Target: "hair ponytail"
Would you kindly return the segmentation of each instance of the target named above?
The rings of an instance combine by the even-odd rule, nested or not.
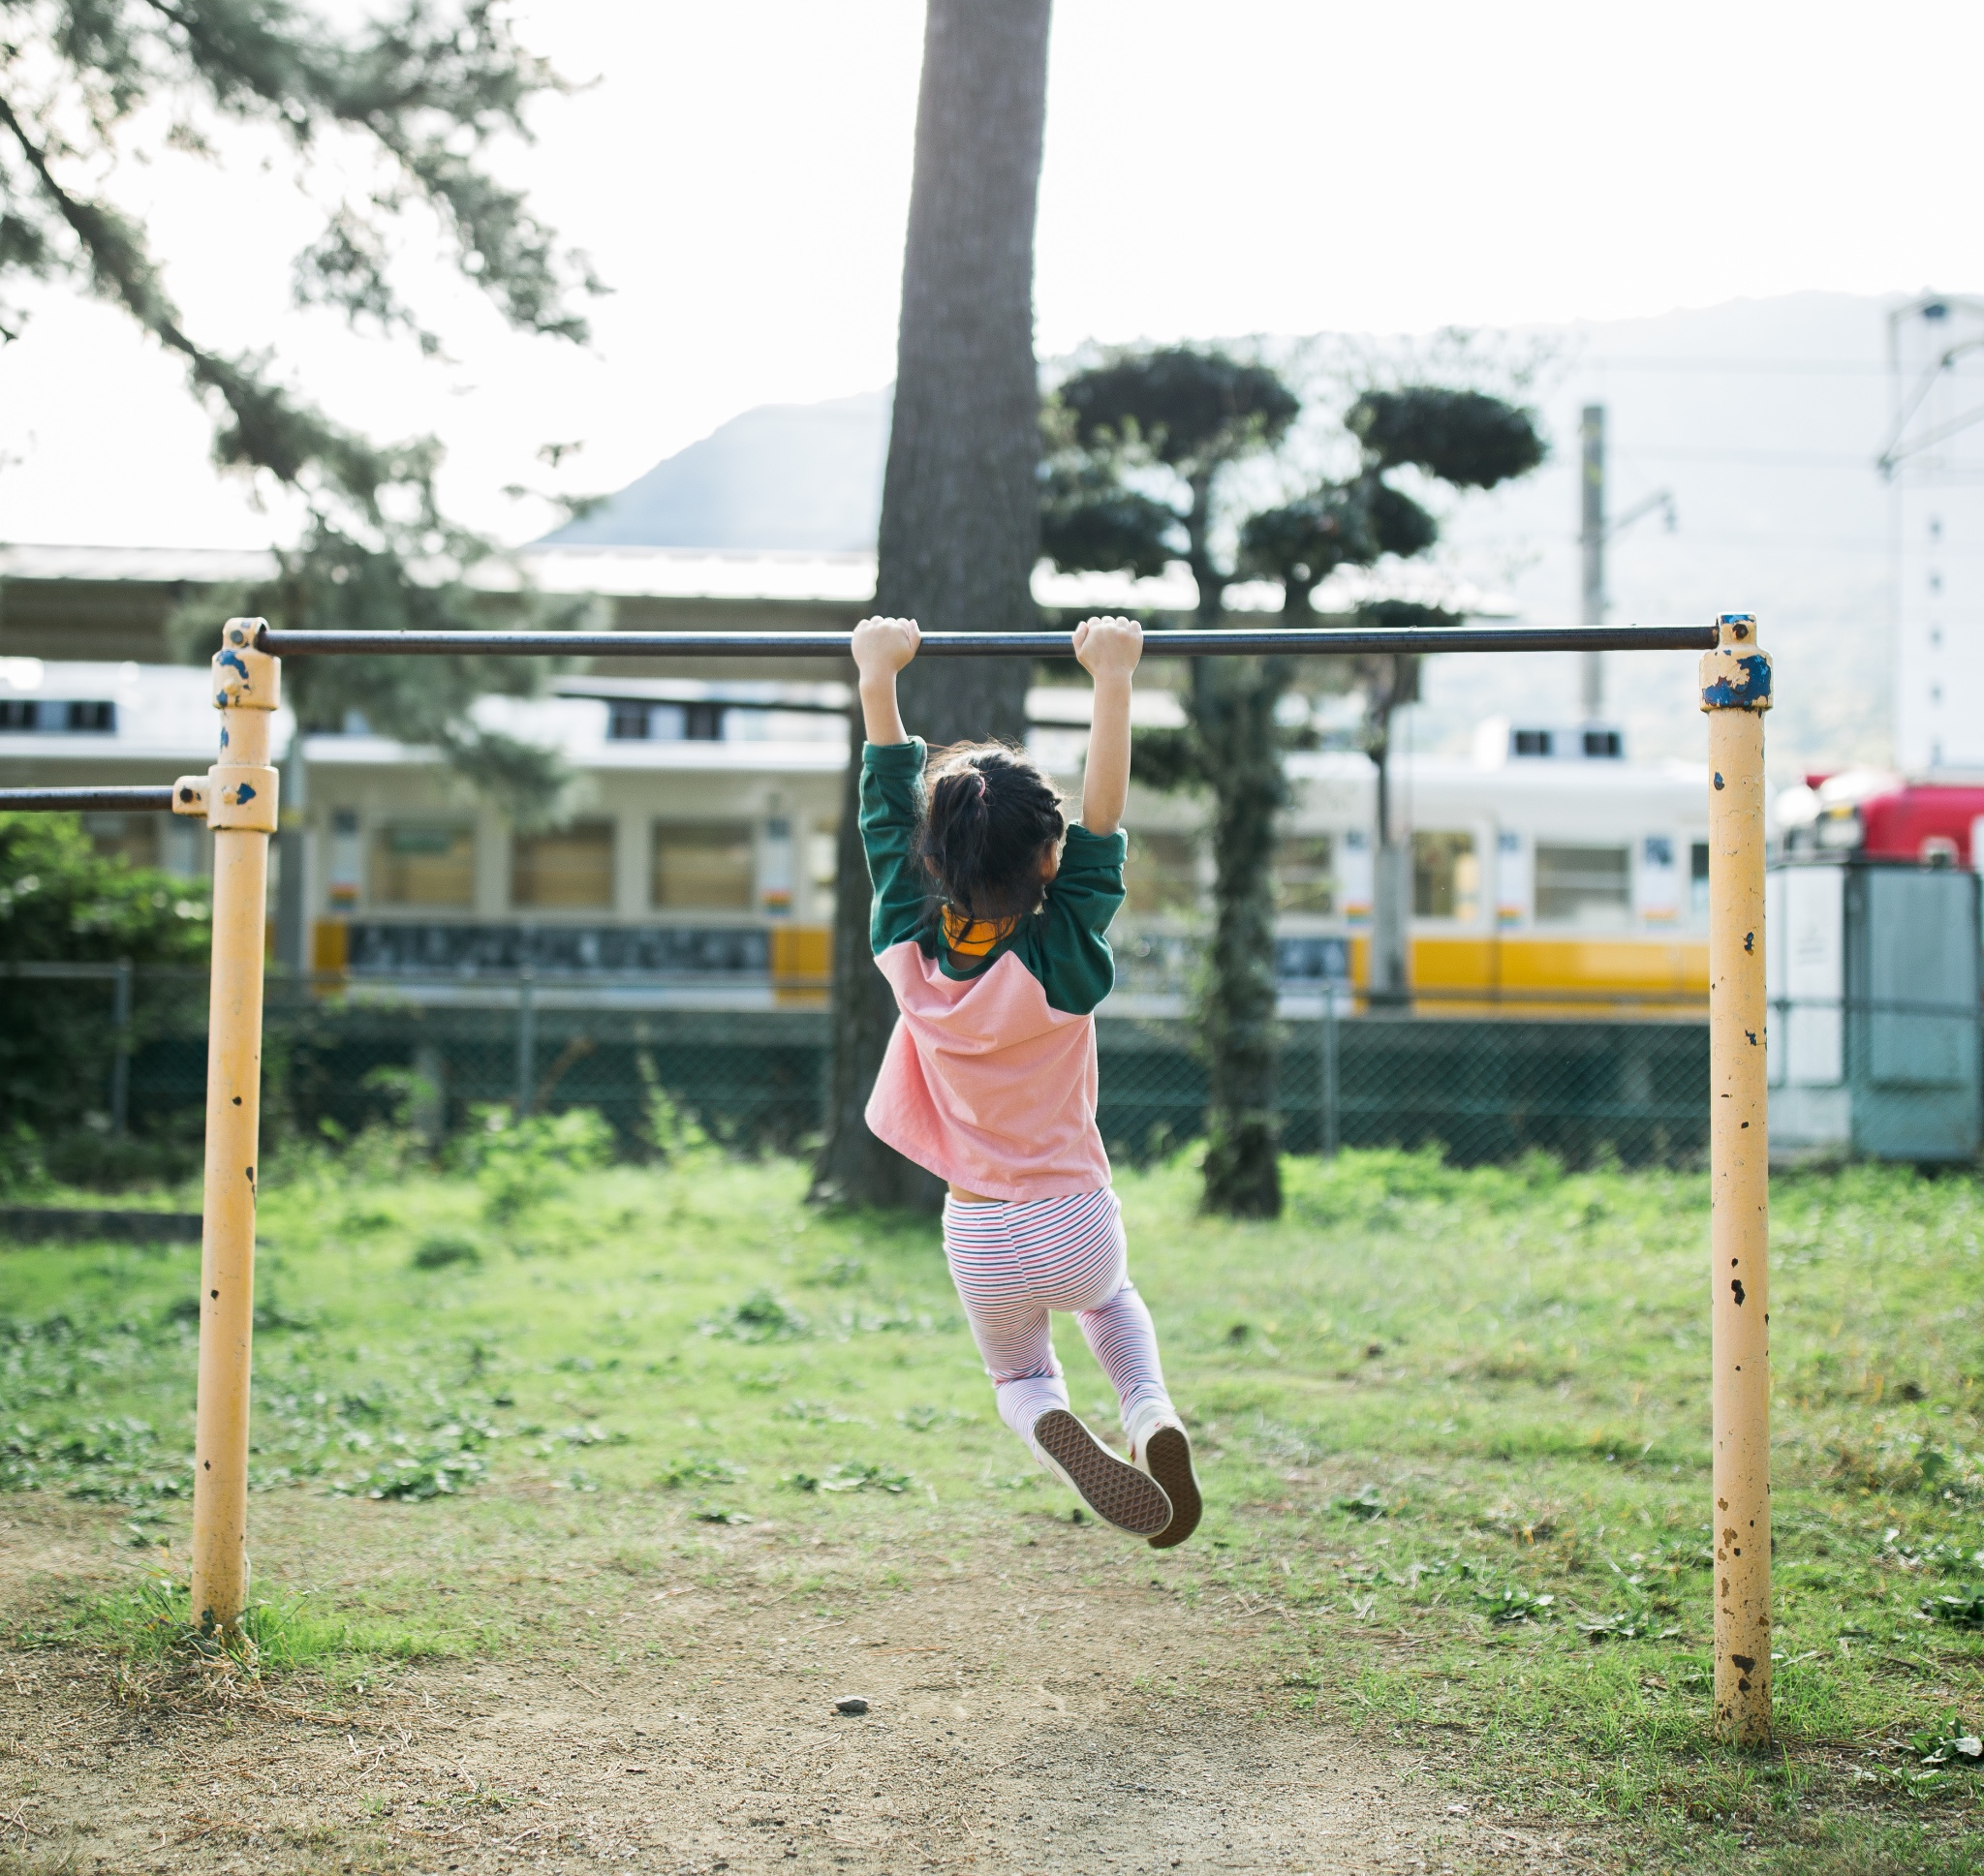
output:
[[[1041,896],[1041,868],[1047,851],[1067,830],[1059,796],[1038,769],[1020,753],[999,743],[963,744],[935,753],[917,849],[944,901],[969,919],[1004,919],[1033,910]]]

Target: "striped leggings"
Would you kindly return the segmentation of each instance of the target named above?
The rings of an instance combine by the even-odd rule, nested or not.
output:
[[[1127,1240],[1115,1192],[1103,1190],[1034,1202],[964,1204],[946,1198],[944,1232],[947,1264],[994,1389],[1001,1417],[1016,1435],[1030,1441],[1034,1422],[1050,1408],[1070,1408],[1069,1395],[1050,1340],[1049,1310],[1072,1311],[1090,1347],[1115,1388],[1125,1422],[1148,1399],[1168,1403],[1151,1315],[1127,1275]]]

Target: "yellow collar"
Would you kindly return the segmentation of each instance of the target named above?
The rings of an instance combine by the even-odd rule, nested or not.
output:
[[[956,956],[978,958],[986,955],[1012,933],[1018,922],[1016,916],[994,920],[972,919],[961,914],[947,905],[942,908],[945,938],[947,948]]]

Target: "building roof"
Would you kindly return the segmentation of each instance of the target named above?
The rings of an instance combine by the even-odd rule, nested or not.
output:
[[[864,605],[875,592],[875,554],[660,546],[538,544],[473,569],[472,584],[495,592],[528,585],[555,595]],[[274,577],[277,558],[268,551],[40,544],[0,545],[0,581],[54,581],[209,585],[250,584]],[[1316,592],[1316,607],[1327,615],[1377,598],[1408,599],[1478,617],[1513,617],[1509,599],[1434,567],[1406,564],[1380,569],[1341,569]],[[1062,573],[1042,560],[1031,581],[1036,603],[1052,610],[1190,613],[1196,605],[1197,588],[1183,562],[1172,562],[1160,576],[1139,580],[1121,573]],[[1227,611],[1257,616],[1280,611],[1283,594],[1275,582],[1238,582],[1226,590]]]

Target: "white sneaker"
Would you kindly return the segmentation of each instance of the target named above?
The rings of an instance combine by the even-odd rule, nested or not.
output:
[[[1135,1535],[1153,1539],[1175,1522],[1173,1507],[1159,1482],[1111,1454],[1070,1410],[1055,1408],[1042,1413],[1032,1425],[1032,1446],[1043,1464],[1075,1492],[1100,1519]]]
[[[1181,1420],[1168,1402],[1145,1401],[1126,1425],[1132,1463],[1150,1475],[1162,1489],[1173,1510],[1170,1522],[1148,1539],[1153,1548],[1168,1548],[1183,1542],[1196,1527],[1202,1516],[1202,1499],[1194,1467],[1190,1442]]]

